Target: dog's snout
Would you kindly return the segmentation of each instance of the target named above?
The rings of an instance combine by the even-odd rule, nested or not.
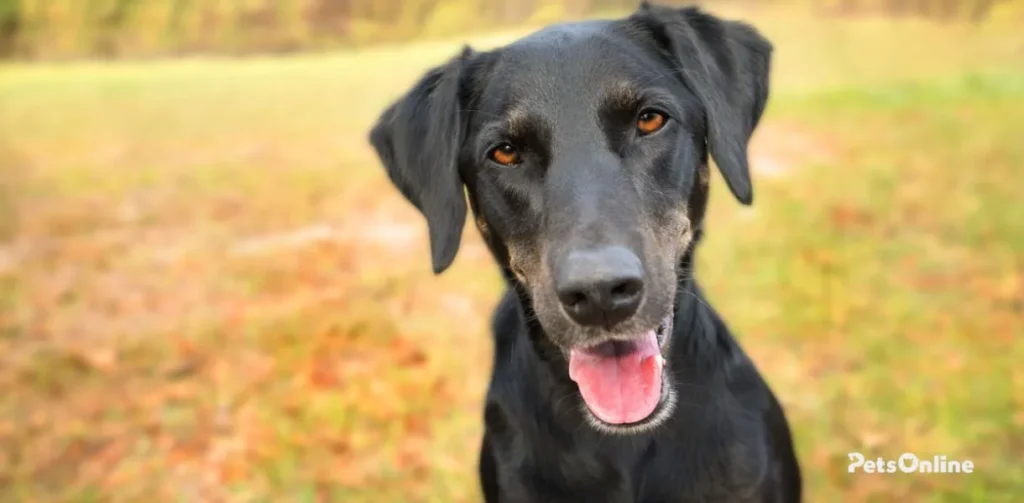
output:
[[[556,293],[566,312],[577,323],[587,326],[611,326],[628,319],[637,311],[644,293],[644,273],[642,263],[635,253],[621,246],[610,246],[598,249],[578,250],[569,253],[559,266],[555,279]]]

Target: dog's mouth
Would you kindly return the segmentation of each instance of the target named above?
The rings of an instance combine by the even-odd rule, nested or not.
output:
[[[569,376],[578,386],[583,400],[590,411],[600,421],[617,426],[625,426],[642,422],[654,414],[662,400],[665,360],[662,354],[662,348],[671,329],[671,315],[657,328],[628,339],[615,338],[594,345],[572,349],[569,353]]]

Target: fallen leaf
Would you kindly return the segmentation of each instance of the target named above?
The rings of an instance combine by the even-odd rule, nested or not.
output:
[[[87,366],[95,370],[108,374],[113,372],[116,368],[118,361],[118,353],[116,349],[112,348],[91,348],[78,351],[77,355]]]

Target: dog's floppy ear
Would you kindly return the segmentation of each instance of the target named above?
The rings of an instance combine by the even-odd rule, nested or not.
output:
[[[732,193],[742,203],[748,205],[752,202],[753,192],[748,161],[748,142],[763,113],[769,95],[769,79],[772,45],[752,27],[743,23],[723,20],[692,7],[677,9],[650,5],[645,2],[637,14],[650,29],[657,42],[668,52],[688,88],[698,96],[706,109],[708,126],[707,139],[710,153],[721,171]]]
[[[458,157],[464,134],[464,126],[460,101],[460,85],[467,60],[475,53],[467,46],[461,54],[445,64],[430,70],[399,100],[386,109],[370,132],[369,140],[376,151],[391,180],[404,196],[425,216],[428,225],[433,269],[438,275],[451,265],[458,250],[467,212],[463,183],[458,172]]]

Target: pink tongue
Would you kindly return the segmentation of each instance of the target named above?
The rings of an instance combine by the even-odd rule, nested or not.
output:
[[[615,354],[590,348],[582,350],[575,349],[570,352],[569,370],[570,378],[577,383],[585,402],[591,411],[601,420],[613,424],[623,424],[641,421],[653,413],[660,399],[663,360],[660,353],[655,332],[651,331],[632,342],[632,347],[624,354]]]

